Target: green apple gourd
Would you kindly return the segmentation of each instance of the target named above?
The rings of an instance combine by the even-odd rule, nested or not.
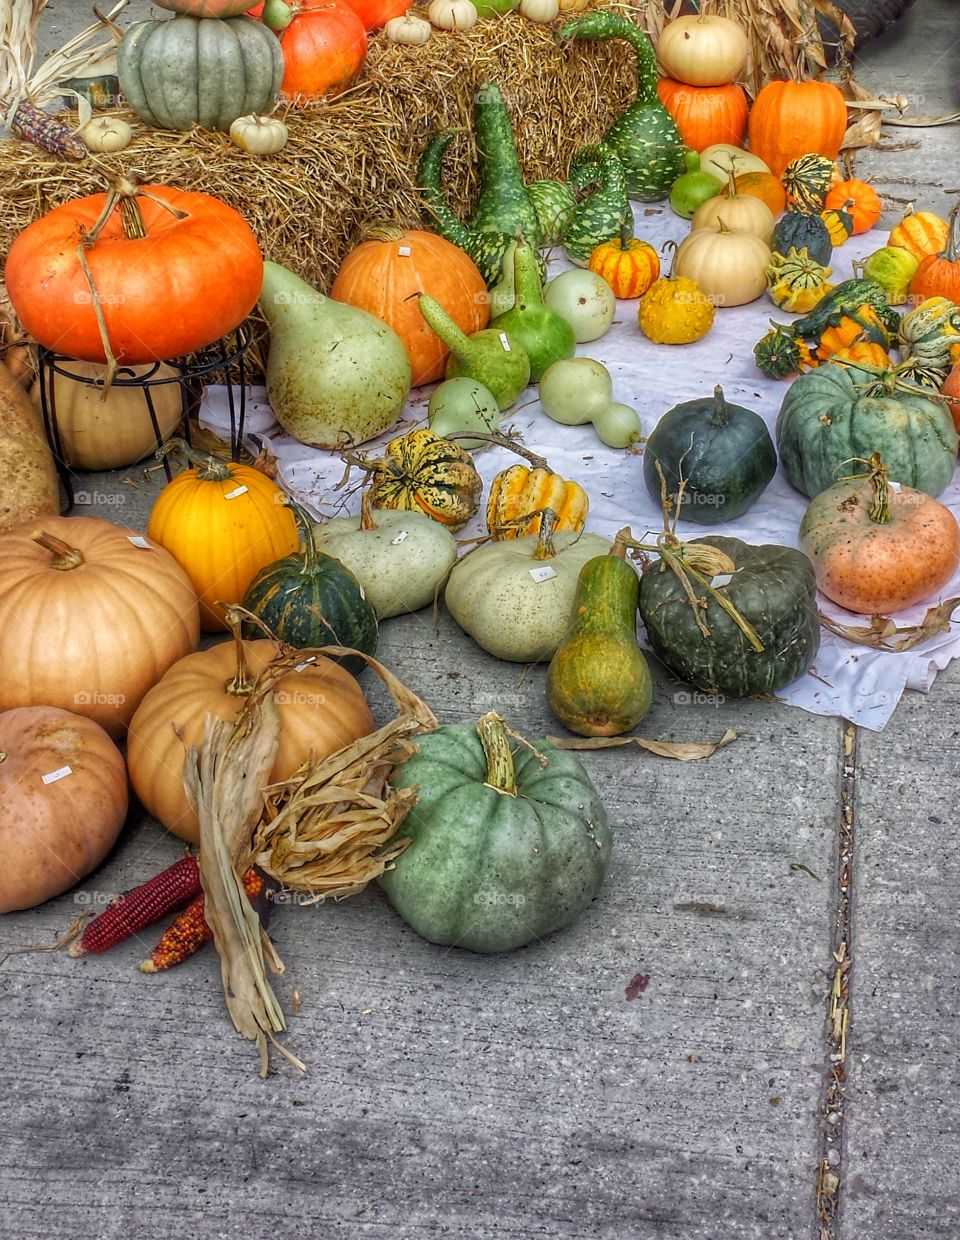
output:
[[[543,291],[544,304],[570,323],[577,343],[587,343],[599,338],[610,328],[616,315],[617,305],[616,298],[609,283],[600,276],[586,268],[575,268],[561,273],[548,282]]]
[[[625,448],[642,439],[642,429],[639,417],[631,407],[613,400],[613,385],[609,371],[593,358],[574,357],[556,362],[542,376],[539,389],[540,401],[544,410],[553,420],[566,425],[581,425],[592,423],[600,439],[609,447]]]
[[[518,242],[514,252],[514,280],[515,302],[512,308],[492,321],[490,329],[507,332],[511,341],[518,341],[528,355],[530,366],[530,380],[536,383],[551,364],[559,360],[573,356],[576,343],[573,330],[567,321],[544,305],[536,252],[525,242]]]
[[[455,434],[460,445],[469,451],[474,452],[490,446],[489,440],[466,438],[472,430],[488,435],[498,430],[501,418],[501,412],[493,395],[484,385],[469,377],[463,376],[446,380],[438,385],[432,394],[428,406],[428,425],[435,435],[447,438]]]
[[[506,951],[524,946],[572,923],[597,896],[608,869],[612,838],[606,811],[580,760],[543,739],[515,743],[500,717],[490,712],[474,726],[451,724],[416,738],[416,753],[396,767],[390,780],[395,789],[417,787],[417,799],[400,830],[412,842],[378,880],[394,907],[417,933],[432,942],[480,952]]]
[[[526,387],[530,378],[530,361],[522,345],[501,329],[487,328],[466,336],[438,302],[427,295],[421,295],[418,301],[423,317],[431,328],[451,351],[446,368],[446,378],[469,377],[484,385],[493,395],[502,411],[511,408]]]
[[[270,329],[270,346],[266,372],[266,384],[271,407],[282,427],[301,442],[331,449],[359,444],[384,432],[396,421],[410,390],[412,375],[409,359],[402,340],[387,324],[370,313],[323,296],[289,270],[266,261],[259,304]]]
[[[671,188],[669,198],[670,205],[674,213],[686,219],[692,219],[698,208],[705,202],[717,196],[722,188],[722,183],[712,174],[701,169],[700,157],[696,151],[688,150],[684,156],[685,171],[674,182]]]

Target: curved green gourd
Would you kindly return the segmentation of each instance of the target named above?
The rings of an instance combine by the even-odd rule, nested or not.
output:
[[[541,246],[552,246],[560,243],[564,232],[572,217],[577,205],[577,198],[569,184],[554,180],[545,179],[529,183],[527,189],[538,217]]]
[[[414,755],[396,767],[390,779],[394,788],[417,787],[417,800],[399,831],[412,842],[378,880],[394,907],[416,932],[430,941],[480,952],[505,951],[536,941],[574,921],[598,894],[609,866],[612,838],[606,811],[588,775],[576,757],[541,739],[525,744],[512,741],[499,717],[487,714],[475,725],[445,725],[416,738]]]
[[[530,381],[537,383],[548,367],[556,361],[574,356],[576,342],[573,330],[567,321],[544,305],[535,251],[525,242],[518,242],[514,252],[514,287],[515,303],[513,307],[493,320],[491,327],[498,331],[505,331],[525,349],[530,363]]]
[[[570,260],[580,266],[586,266],[594,249],[604,242],[616,237],[632,238],[634,231],[633,213],[628,199],[626,177],[621,161],[611,148],[602,143],[580,149],[572,162],[570,172],[571,183],[581,190],[596,184],[596,190],[577,205],[563,236],[563,246]]]
[[[808,671],[820,646],[820,626],[812,562],[799,550],[775,545],[749,545],[731,537],[707,536],[686,545],[714,547],[732,559],[736,570],[725,584],[714,587],[753,629],[764,649],[758,652],[732,617],[695,580],[692,585],[695,596],[703,602],[694,609],[682,581],[661,558],[644,568],[640,590],[640,611],[652,650],[671,672],[706,692],[732,697],[775,692]]]
[[[624,38],[637,52],[638,88],[636,101],[617,119],[602,139],[621,159],[626,175],[629,196],[640,201],[657,201],[666,198],[673,183],[684,171],[683,156],[685,145],[675,122],[658,97],[656,57],[649,37],[629,20],[607,11],[594,11],[579,16],[562,27],[556,36],[561,43],[575,38],[596,41]]]
[[[277,97],[283,73],[283,57],[277,37],[261,23],[245,16],[223,19],[210,19],[181,15],[169,20],[144,22],[127,29],[117,49],[117,69],[121,90],[134,113],[146,124],[157,129],[185,131],[195,127],[226,131],[239,116],[269,112]]]
[[[526,352],[519,342],[510,338],[506,331],[490,328],[476,332],[469,336],[465,335],[441,305],[433,298],[422,294],[417,302],[427,324],[451,351],[446,370],[446,379],[464,376],[474,379],[488,389],[502,410],[511,407],[528,384],[530,377],[530,362]]]
[[[795,335],[818,338],[826,328],[838,325],[845,315],[853,317],[862,305],[867,304],[874,309],[889,333],[894,336],[899,332],[901,316],[890,304],[886,293],[875,281],[860,278],[843,281],[816,305],[813,310],[790,325],[790,329]]]
[[[300,506],[290,502],[304,541],[304,548],[267,566],[254,578],[243,599],[243,606],[261,619],[281,642],[297,648],[310,648],[336,645],[347,646],[373,656],[378,645],[378,625],[376,613],[354,574],[336,558],[318,550],[310,518]],[[366,668],[366,662],[357,656],[331,656],[355,676]],[[261,632],[248,622],[244,634],[249,637],[262,636]]]

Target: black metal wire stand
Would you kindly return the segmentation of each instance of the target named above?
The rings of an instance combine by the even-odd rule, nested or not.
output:
[[[143,395],[144,405],[159,451],[163,442],[154,402],[154,393],[158,387],[178,384],[181,392],[181,428],[184,439],[190,443],[190,417],[199,406],[203,384],[215,379],[226,387],[230,419],[230,451],[232,460],[239,460],[244,433],[246,410],[246,356],[253,342],[253,333],[245,322],[228,335],[187,357],[155,363],[142,374],[125,365],[119,368],[113,382],[115,389],[139,389]],[[89,386],[100,386],[103,380],[78,373],[75,360],[41,346],[38,350],[38,378],[43,426],[66,497],[65,515],[73,510],[75,497],[74,474],[65,453],[56,410],[56,375]],[[178,373],[170,376],[159,374],[162,363],[174,368]],[[165,455],[162,462],[167,480],[172,479],[172,470]]]

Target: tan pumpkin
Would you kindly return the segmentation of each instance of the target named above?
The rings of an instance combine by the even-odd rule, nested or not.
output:
[[[775,226],[775,217],[769,206],[757,196],[737,191],[735,178],[730,174],[725,191],[701,204],[692,217],[692,230],[704,228],[717,229],[721,220],[727,229],[750,233],[760,238],[766,245],[770,246]]]
[[[128,804],[127,781],[123,758],[105,731],[90,719],[54,706],[22,707],[0,713],[0,849],[5,860],[0,875],[0,913],[34,907],[70,889],[89,875],[103,860],[115,842],[125,820]]]
[[[184,747],[201,743],[207,715],[232,721],[244,704],[257,676],[271,660],[276,650],[269,640],[242,642],[235,638],[179,660],[144,698],[129,727],[126,759],[133,788],[146,809],[175,835],[197,843],[199,823],[185,796],[182,779]],[[316,663],[288,673],[278,681],[273,696],[280,718],[280,743],[271,773],[272,782],[289,778],[310,755],[319,760],[372,731],[375,725],[361,688],[349,672],[330,660],[319,658]]]
[[[730,230],[722,216],[716,216],[715,227],[695,229],[678,247],[675,266],[676,273],[694,280],[704,294],[716,305],[722,308],[745,304],[758,298],[767,287],[766,272],[772,257],[769,246],[753,233]]]
[[[199,638],[198,601],[186,573],[166,551],[134,532],[97,518],[49,516],[0,536],[0,710],[41,704],[62,707],[95,720],[114,737],[121,736],[143,696],[177,660],[196,648]]]
[[[131,367],[132,376],[124,369],[103,400],[103,384],[107,366],[98,363],[71,361],[59,364],[66,373],[51,373],[57,425],[64,458],[73,468],[87,470],[124,468],[141,460],[157,449],[156,436],[143,390],[122,385],[127,378],[149,374],[153,377],[175,379],[179,372],[167,364]],[[166,440],[179,426],[182,415],[181,387],[177,382],[170,382],[151,387],[150,395],[162,441]],[[32,386],[30,394],[35,406],[40,407],[40,381]],[[81,379],[94,379],[94,384],[84,383]]]

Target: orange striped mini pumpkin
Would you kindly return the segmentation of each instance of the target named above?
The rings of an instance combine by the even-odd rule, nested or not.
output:
[[[932,254],[939,254],[945,248],[949,233],[949,226],[946,220],[932,212],[926,211],[915,212],[911,210],[907,212],[891,232],[887,244],[905,249],[920,259]]]
[[[649,243],[623,235],[618,239],[604,242],[593,251],[588,262],[589,269],[607,281],[618,299],[636,299],[643,296],[659,276],[660,268],[659,259],[655,250]]]

